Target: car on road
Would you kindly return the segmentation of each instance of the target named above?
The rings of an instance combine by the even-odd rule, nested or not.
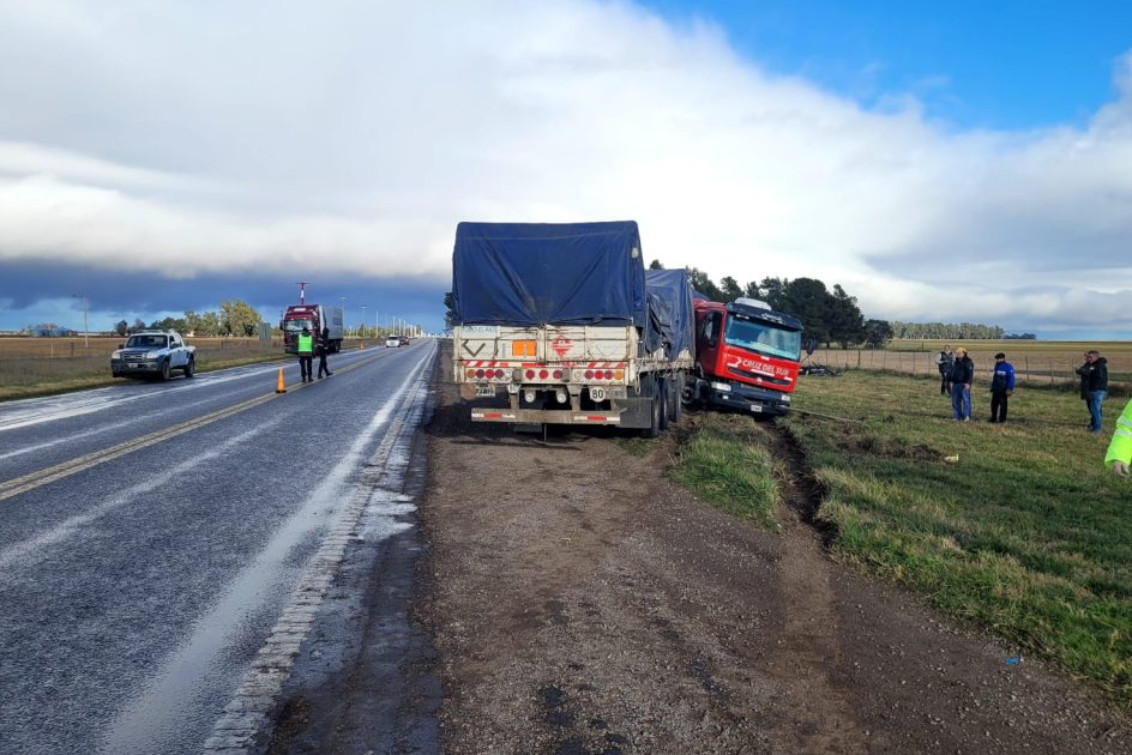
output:
[[[394,347],[398,347],[402,345],[399,337],[392,335],[387,338],[385,344],[386,348]]]
[[[406,336],[399,336],[399,346],[406,346],[410,344],[410,339]]]
[[[113,377],[154,377],[167,381],[174,370],[179,370],[188,378],[192,378],[195,371],[195,355],[196,347],[187,345],[179,333],[172,331],[143,331],[130,336],[125,344],[121,344],[111,355],[111,372]]]

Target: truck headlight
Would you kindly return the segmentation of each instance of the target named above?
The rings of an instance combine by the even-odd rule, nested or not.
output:
[[[726,383],[716,382],[712,382],[711,387],[715,390],[722,392],[731,392],[731,386]]]
[[[782,401],[785,403],[790,403],[791,401],[791,395],[789,394],[783,394]]]
[[[116,350],[112,352],[111,357],[112,360],[120,360],[121,358],[121,352],[117,350]]]
[[[152,360],[157,359],[160,355],[160,351],[150,351],[145,353],[145,359]]]

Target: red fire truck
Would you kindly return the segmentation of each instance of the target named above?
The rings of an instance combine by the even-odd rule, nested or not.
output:
[[[765,302],[747,298],[741,298],[727,304],[703,300],[695,301],[697,356],[695,374],[689,377],[688,392],[692,400],[751,413],[781,416],[788,412],[799,371],[803,325],[797,318],[771,309]]]

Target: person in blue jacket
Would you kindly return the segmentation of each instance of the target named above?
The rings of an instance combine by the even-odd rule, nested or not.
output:
[[[993,376],[991,384],[991,423],[1003,423],[1007,420],[1008,399],[1015,387],[1015,371],[1011,364],[1006,361],[1005,353],[1000,352],[995,355],[995,362]]]

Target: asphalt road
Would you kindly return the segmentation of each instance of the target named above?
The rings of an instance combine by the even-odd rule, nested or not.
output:
[[[294,361],[284,367],[288,393],[275,394],[278,365],[259,365],[155,383],[136,382],[64,396],[0,404],[0,752],[8,755],[62,753],[194,753],[254,741],[244,723],[261,721],[290,672],[289,659],[314,620],[319,596],[332,587],[337,563],[350,563],[349,543],[378,541],[404,529],[408,508],[395,497],[374,495],[373,488],[396,489],[422,413],[436,342],[422,339],[408,348],[363,350],[331,357],[332,378],[301,386]]]

